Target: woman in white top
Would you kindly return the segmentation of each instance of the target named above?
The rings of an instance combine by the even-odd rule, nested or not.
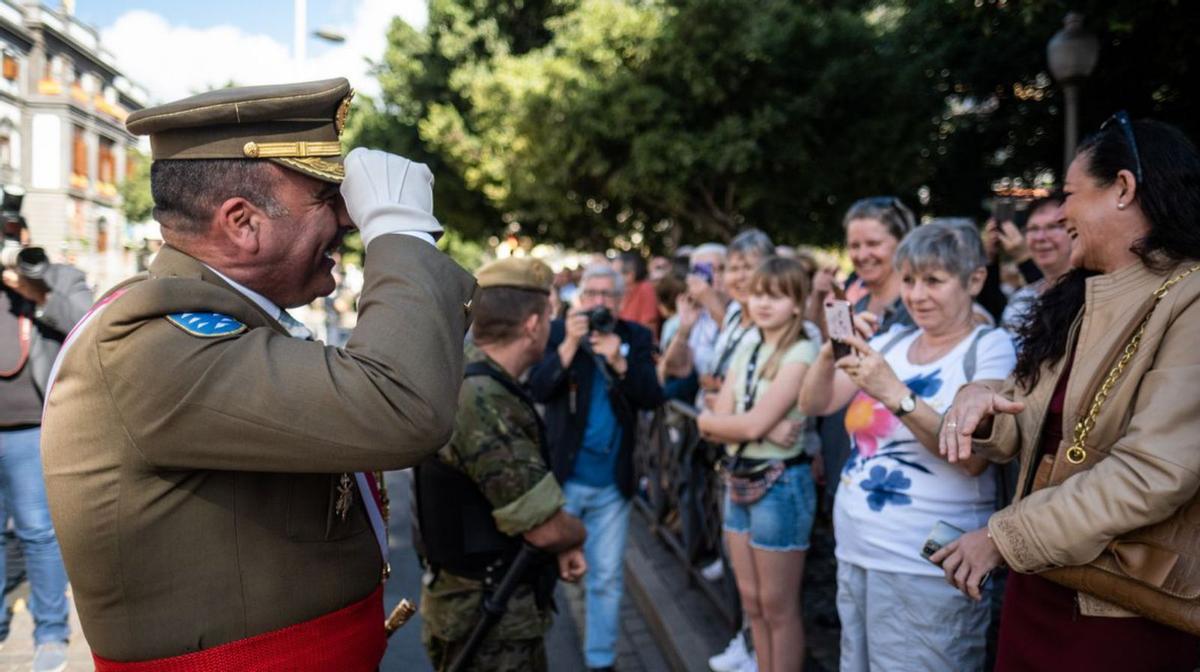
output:
[[[744,342],[738,347],[712,411],[701,413],[697,424],[707,440],[726,443],[728,456],[736,459],[734,471],[760,498],[726,496],[723,527],[744,612],[750,622],[760,672],[776,672],[801,669],[804,656],[804,636],[799,595],[816,502],[811,465],[800,430],[805,419],[795,411],[797,393],[818,347],[805,336],[803,313],[809,280],[800,262],[777,257],[767,259],[750,278],[747,310],[762,339]]]
[[[939,520],[966,531],[980,528],[995,507],[995,482],[987,462],[980,457],[953,466],[938,455],[937,436],[941,415],[960,386],[971,380],[1004,379],[1016,363],[1012,339],[1005,331],[978,325],[972,318],[972,304],[986,277],[984,252],[977,230],[950,223],[933,223],[915,229],[898,247],[894,261],[902,279],[901,298],[917,327],[898,327],[865,341],[869,325],[859,319],[856,325],[865,337],[848,339],[855,352],[835,362],[830,343],[825,343],[799,394],[800,409],[812,415],[827,414],[850,402],[845,423],[853,445],[835,498],[834,520],[838,569],[838,610],[842,624],[841,671],[884,670],[980,669],[984,663],[986,630],[991,611],[987,600],[974,602],[946,584],[941,569],[921,557],[924,541]]]

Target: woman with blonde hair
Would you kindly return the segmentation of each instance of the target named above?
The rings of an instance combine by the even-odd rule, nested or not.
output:
[[[749,280],[747,309],[761,339],[748,340],[736,351],[712,412],[703,412],[698,419],[699,430],[710,440],[728,444],[725,470],[727,482],[724,529],[743,609],[750,622],[759,670],[766,672],[802,669],[805,647],[799,595],[815,508],[814,464],[801,437],[804,417],[796,411],[796,397],[805,374],[817,353],[817,345],[806,337],[803,314],[809,288],[803,266],[795,260],[775,257],[765,260]]]

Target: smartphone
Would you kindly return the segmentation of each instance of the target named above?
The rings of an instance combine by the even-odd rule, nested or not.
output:
[[[714,278],[713,267],[711,263],[703,262],[698,262],[692,266],[691,272],[702,277],[709,285],[713,285]]]
[[[826,326],[832,345],[835,359],[839,359],[852,353],[851,346],[846,342],[849,337],[853,336],[852,308],[849,301],[831,298],[826,300],[824,306]]]
[[[1016,202],[1013,198],[997,196],[993,202],[993,217],[998,225],[1008,222],[1014,221],[1016,210]]]
[[[929,534],[922,547],[921,554],[927,560],[934,554],[942,548],[957,539],[965,533],[965,531],[947,523],[939,520]]]

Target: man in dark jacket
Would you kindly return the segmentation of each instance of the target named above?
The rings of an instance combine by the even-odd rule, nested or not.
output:
[[[49,263],[40,248],[29,247],[28,230],[21,218],[5,213],[4,231],[3,278],[0,287],[0,494],[0,529],[11,515],[16,537],[21,541],[31,592],[29,604],[34,623],[35,656],[32,669],[36,672],[61,670],[66,663],[69,606],[66,595],[67,577],[48,507],[40,451],[42,405],[50,372],[64,337],[86,313],[93,300],[83,272],[70,265]],[[8,637],[11,612],[0,608],[0,643]],[[0,534],[0,576],[6,576],[5,537]]]
[[[608,266],[598,265],[585,270],[576,302],[566,319],[553,322],[545,358],[532,370],[529,383],[534,397],[544,405],[554,473],[563,485],[567,511],[582,519],[588,534],[584,549],[587,565],[585,659],[590,670],[605,670],[614,664],[620,600],[623,590],[622,562],[632,494],[634,490],[633,456],[638,411],[652,409],[664,402],[652,359],[652,334],[642,326],[615,318],[623,293],[622,277]]]

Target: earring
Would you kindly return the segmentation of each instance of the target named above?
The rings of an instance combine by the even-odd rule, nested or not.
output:
[[[1123,202],[1118,202],[1117,207],[1117,209],[1121,210],[1125,210],[1126,204]]]

